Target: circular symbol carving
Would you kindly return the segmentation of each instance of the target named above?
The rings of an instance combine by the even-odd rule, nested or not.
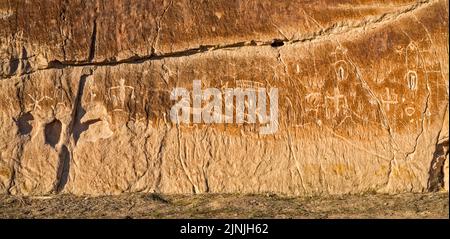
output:
[[[412,107],[407,107],[406,109],[405,107],[405,112],[408,116],[412,116],[415,112],[415,109]]]

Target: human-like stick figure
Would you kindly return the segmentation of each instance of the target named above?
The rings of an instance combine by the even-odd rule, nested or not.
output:
[[[135,97],[134,88],[125,84],[125,81],[122,77],[119,81],[119,84],[120,85],[109,88],[108,95],[109,93],[110,98],[113,102],[113,104],[115,108],[118,107],[121,109],[124,107],[124,103],[126,98],[127,89],[130,90],[131,90],[131,99],[134,99]],[[111,92],[112,92],[114,91],[117,93],[112,95],[111,96]]]
[[[331,100],[333,101],[335,110],[334,109],[335,115],[333,116],[337,116],[339,114],[341,105],[341,99],[343,100],[344,106],[347,105],[347,98],[343,95],[340,92],[339,88],[337,87],[335,87],[334,90],[334,95],[332,96],[326,96],[326,99]]]

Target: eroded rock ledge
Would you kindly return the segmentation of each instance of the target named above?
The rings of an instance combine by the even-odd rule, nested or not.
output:
[[[63,193],[99,195],[132,192],[194,193],[255,193],[272,192],[296,195],[358,193],[370,191],[394,193],[448,190],[448,63],[448,2],[441,0],[417,1],[399,0],[386,2],[373,0],[347,1],[320,0],[315,2],[266,0],[248,3],[237,1],[188,2],[184,1],[0,1],[0,150],[0,191],[13,194],[32,195]],[[202,87],[228,88],[249,85],[266,88],[279,88],[279,130],[275,135],[258,135],[257,126],[248,124],[173,125],[168,117],[171,106],[170,93],[174,87],[192,88],[192,80],[202,80]]]

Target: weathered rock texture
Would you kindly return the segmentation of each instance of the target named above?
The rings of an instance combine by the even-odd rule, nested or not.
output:
[[[272,192],[296,195],[357,193],[371,191],[381,192],[434,191],[448,188],[449,54],[448,1],[379,0],[259,1],[158,1],[115,1],[0,0],[0,191],[19,195],[61,193],[100,195],[128,192],[196,193],[255,193]],[[173,103],[168,96],[175,86],[190,88],[194,79],[202,80],[203,87],[235,87],[246,81],[264,87],[279,87],[279,131],[273,135],[259,136],[256,125],[173,125],[167,115]]]

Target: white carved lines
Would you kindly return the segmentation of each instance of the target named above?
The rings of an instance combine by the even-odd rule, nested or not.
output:
[[[127,96],[127,91],[132,93],[131,94],[131,99],[135,99],[135,91],[134,87],[129,86],[125,85],[125,81],[122,77],[119,81],[119,85],[111,87],[108,90],[108,94],[109,98],[112,102],[114,109],[119,111],[123,110],[125,101]]]
[[[404,111],[405,111],[406,115],[410,117],[415,113],[415,108],[411,107],[406,107]]]
[[[266,88],[266,86],[262,83],[254,81],[242,80],[237,80],[236,83],[236,88],[249,89],[256,91],[256,89],[261,88]]]
[[[349,65],[345,58],[348,51],[349,50],[341,46],[337,46],[336,48],[330,55],[334,57],[335,61],[333,65],[334,65],[334,68],[336,75],[338,81],[342,81],[347,79],[348,77],[349,70]]]
[[[394,93],[392,93],[392,96],[389,88],[385,88],[386,91],[385,98],[381,99],[381,102],[384,106],[386,110],[386,112],[389,112],[391,108],[391,105],[395,105],[398,104],[398,95]]]
[[[333,93],[334,93],[332,96],[328,96],[328,95],[324,98],[327,100],[325,100],[327,112],[327,118],[329,118],[332,116],[331,115],[328,110],[329,109],[328,105],[328,101],[332,101],[332,104],[334,108],[334,117],[339,115],[341,106],[342,107],[348,107],[347,102],[347,98],[346,96],[341,94],[339,88],[337,87],[335,87]]]
[[[405,64],[408,69],[417,68],[419,67],[420,60],[420,55],[418,47],[416,43],[414,42],[410,42],[406,48],[405,53]]]
[[[28,94],[28,96],[33,102],[27,106],[32,109],[31,110],[31,111],[42,110],[40,103],[44,101],[45,100],[53,100],[53,98],[46,96],[46,95],[39,98],[39,96]]]
[[[342,81],[347,79],[348,77],[348,65],[346,61],[344,60],[340,60],[334,63],[335,67],[334,66],[335,71],[338,81]]]
[[[324,108],[324,98],[322,93],[318,92],[310,92],[312,93],[308,93],[305,97],[305,113],[309,116],[312,112],[312,115],[315,121],[316,122],[320,121],[319,118],[320,108]],[[301,125],[296,125],[299,126]]]
[[[411,90],[416,91],[418,86],[418,76],[416,72],[416,71],[409,70],[406,75],[407,86],[409,90]]]

